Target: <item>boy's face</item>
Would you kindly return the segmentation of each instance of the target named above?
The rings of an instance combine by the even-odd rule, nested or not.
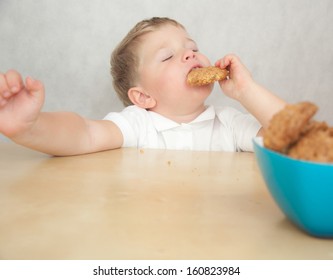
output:
[[[140,86],[156,101],[156,105],[151,110],[166,116],[184,114],[190,114],[196,111],[204,109],[204,102],[211,92],[213,87],[212,85],[197,87],[190,87],[186,82],[188,73],[195,67],[203,67],[211,65],[209,59],[199,52],[196,43],[192,40],[184,29],[171,25],[165,25],[157,30],[147,34],[142,37],[142,43],[139,50],[140,65],[139,70],[140,75],[139,80]]]

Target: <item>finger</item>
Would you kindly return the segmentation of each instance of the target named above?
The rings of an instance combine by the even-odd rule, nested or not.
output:
[[[216,62],[215,65],[223,69],[227,68],[227,67],[231,66],[231,65],[237,58],[237,56],[233,54],[229,54],[225,56],[221,59]]]
[[[225,56],[223,60],[225,67],[234,65],[238,63],[239,62],[239,58],[235,55],[233,54],[229,54]]]
[[[0,73],[0,100],[4,98],[8,98],[10,95],[10,91],[7,83],[6,78],[4,74]]]
[[[5,106],[8,102],[7,99],[4,99],[0,97],[0,108]]]
[[[218,67],[223,68],[223,65],[220,65],[223,63],[221,58],[220,60],[219,58],[219,60],[215,62],[215,66]]]
[[[24,85],[23,86],[23,81],[21,76],[17,71],[13,70],[9,70],[6,74],[5,76],[7,81],[7,84],[11,93],[14,94],[18,93],[19,91],[23,89]]]
[[[233,56],[232,55],[228,55],[224,57],[223,60],[223,65],[225,68],[231,65],[233,60]]]
[[[27,77],[26,80],[26,88],[31,95],[37,98],[43,98],[44,96],[44,86],[41,82],[30,77]]]

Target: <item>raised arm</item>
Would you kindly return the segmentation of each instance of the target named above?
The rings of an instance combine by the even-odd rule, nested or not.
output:
[[[123,140],[121,132],[115,124],[109,121],[96,120],[89,120],[82,117],[75,113],[67,112],[61,112],[47,113],[41,112],[44,100],[44,87],[41,82],[28,77],[24,83],[20,74],[14,70],[10,70],[5,74],[0,74],[0,132],[17,143],[30,148],[36,150],[49,154],[62,156],[88,153],[117,148],[121,147]]]
[[[240,102],[261,124],[263,128],[268,127],[269,122],[273,115],[280,110],[286,105],[286,102],[271,92],[255,82],[252,78],[250,73],[242,63],[238,57],[234,55],[228,55],[216,62],[216,66],[223,68],[227,68],[230,72],[230,79],[225,80],[220,82],[221,90],[228,96]]]

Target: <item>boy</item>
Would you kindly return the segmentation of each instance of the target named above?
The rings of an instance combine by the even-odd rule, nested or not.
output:
[[[53,113],[41,112],[44,99],[44,88],[41,82],[28,77],[24,83],[19,73],[13,70],[0,75],[0,132],[19,144],[51,155],[73,155],[131,146],[151,148],[240,151],[252,149],[251,138],[261,134],[263,128],[267,127],[270,117],[285,106],[285,102],[254,82],[250,74],[235,55],[228,55],[217,61],[215,65],[229,70],[230,78],[220,82],[221,89],[226,95],[239,101],[255,118],[246,115],[230,108],[217,108],[205,106],[204,102],[211,92],[213,86],[190,87],[186,82],[187,75],[193,68],[209,66],[210,62],[207,57],[200,53],[195,42],[191,39],[182,25],[175,21],[167,18],[153,18],[138,23],[127,35],[112,54],[111,69],[115,89],[126,107],[121,113],[109,113],[104,120],[90,120],[69,112],[59,112]]]

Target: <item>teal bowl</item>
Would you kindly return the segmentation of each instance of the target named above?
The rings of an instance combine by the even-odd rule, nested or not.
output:
[[[319,163],[294,159],[263,147],[262,138],[257,137],[253,140],[256,159],[267,187],[274,200],[285,215],[287,217],[300,228],[309,234],[317,237],[326,238],[333,238],[333,164]]]

